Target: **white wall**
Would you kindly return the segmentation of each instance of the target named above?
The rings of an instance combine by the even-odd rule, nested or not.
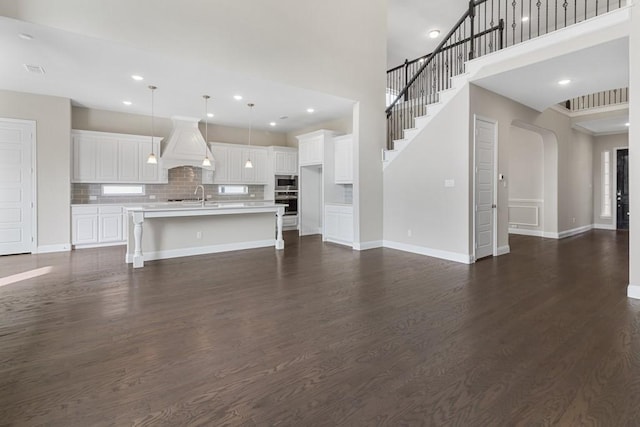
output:
[[[391,163],[384,171],[384,245],[460,261],[468,261],[472,252],[469,232],[470,194],[470,154],[469,123],[463,116],[469,109],[469,86],[465,85],[455,97],[448,102],[422,131]],[[450,179],[455,180],[455,187],[444,188],[444,181]]]
[[[166,0],[112,0],[108,2],[97,1],[57,0],[54,5],[48,0],[5,0],[0,7],[0,14],[23,20],[64,29],[93,37],[121,42],[134,47],[199,63],[203,66],[256,75],[265,79],[355,100],[353,128],[355,152],[354,214],[357,227],[355,234],[355,242],[376,242],[382,238],[382,168],[379,154],[385,143],[385,116],[384,111],[386,55],[387,0],[328,0],[317,2],[293,0],[266,1],[244,0],[220,0],[209,2],[190,0],[178,2]]]
[[[593,211],[593,222],[599,228],[612,228],[616,225],[614,219],[616,214],[615,193],[616,178],[615,163],[616,153],[615,148],[621,148],[628,147],[628,133],[602,136],[597,136],[593,145]],[[609,183],[611,191],[610,200],[612,208],[612,215],[608,217],[601,216],[602,196],[602,153],[606,151],[610,152],[610,176]]]
[[[508,170],[506,177],[508,191],[509,209],[508,215],[510,233],[523,231],[522,234],[532,230],[542,235],[544,228],[544,157],[543,140],[541,135],[532,131],[512,126],[510,130],[510,138],[508,142],[509,159]],[[536,224],[538,225],[523,225],[523,224]]]
[[[633,5],[632,12],[632,23],[630,33],[630,45],[629,49],[630,63],[630,76],[629,113],[631,126],[629,130],[629,161],[630,211],[631,215],[629,245],[629,277],[630,285],[628,289],[628,295],[640,299],[640,227],[637,220],[634,220],[633,213],[640,213],[640,167],[638,167],[640,156],[640,3],[636,0]]]
[[[37,215],[38,251],[70,250],[70,118],[71,108],[69,99],[0,90],[0,117],[36,121],[37,144],[36,148],[37,164]]]

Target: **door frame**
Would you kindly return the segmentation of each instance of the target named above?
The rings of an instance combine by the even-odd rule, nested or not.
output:
[[[476,114],[473,115],[473,142],[472,165],[473,184],[472,193],[472,245],[473,251],[472,262],[476,262],[476,202],[476,165],[477,121],[480,120],[493,124],[494,128],[494,153],[493,176],[493,204],[497,207],[493,209],[493,240],[492,244],[493,256],[498,256],[498,210],[497,206],[498,194],[498,130],[498,121],[499,120]]]
[[[616,207],[615,211],[612,209],[612,221],[614,230],[618,230],[617,223],[617,191],[618,187],[617,180],[617,167],[618,151],[623,150],[628,150],[629,146],[624,147],[613,147],[613,157],[612,172],[611,174],[613,183],[612,187],[613,191],[611,197],[612,195],[612,201],[611,199],[612,208],[614,204]]]
[[[33,120],[17,119],[0,117],[0,121],[22,125],[26,125],[30,128],[31,136],[31,217],[31,253],[35,255],[38,251],[37,237],[38,233],[37,224],[38,226],[37,215],[37,143],[37,122]]]

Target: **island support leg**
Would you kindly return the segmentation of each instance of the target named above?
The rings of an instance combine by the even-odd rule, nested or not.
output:
[[[140,212],[133,212],[134,232],[134,244],[133,267],[136,268],[140,268],[144,266],[144,259],[142,251],[142,242],[144,215]]]
[[[277,218],[277,234],[275,246],[278,250],[284,249],[284,243],[282,231],[283,227],[283,220],[284,208],[280,209],[278,209],[277,214],[276,212]]]

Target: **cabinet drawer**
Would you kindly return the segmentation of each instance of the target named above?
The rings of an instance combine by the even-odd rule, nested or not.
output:
[[[102,214],[118,214],[122,213],[122,207],[120,206],[100,206],[99,209],[99,213]]]
[[[96,206],[73,206],[72,209],[72,215],[85,215],[98,214],[98,207]]]

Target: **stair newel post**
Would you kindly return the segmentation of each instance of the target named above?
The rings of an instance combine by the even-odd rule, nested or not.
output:
[[[502,50],[504,46],[504,27],[505,29],[504,19],[501,18],[499,21],[499,50]]]
[[[407,59],[405,59],[404,68],[404,83],[403,87],[405,87],[407,85],[409,78],[409,60]],[[406,102],[408,99],[408,91],[406,91],[404,95],[404,101]]]
[[[474,59],[474,54],[475,34],[475,22],[474,24],[475,16],[475,4],[474,0],[469,0],[469,8],[470,30],[470,42],[469,60]]]

